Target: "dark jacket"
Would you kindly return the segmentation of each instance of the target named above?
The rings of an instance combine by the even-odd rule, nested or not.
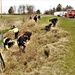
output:
[[[38,15],[34,16],[34,19],[36,23],[37,21],[37,16]]]
[[[4,45],[8,45],[8,42],[12,39],[7,37],[3,39],[3,41]]]
[[[45,26],[45,30],[48,31],[50,30],[52,24],[48,24],[50,25]]]
[[[27,39],[26,37],[25,39],[23,34],[21,37],[19,37],[18,41],[17,39],[18,45],[19,46],[24,46],[25,48],[25,45],[24,45]]]
[[[59,20],[57,18],[53,18],[52,21],[53,22],[57,22]]]
[[[40,19],[40,15],[39,14],[38,19]]]
[[[59,20],[57,18],[54,18],[49,20],[50,21],[53,23],[55,23]]]
[[[4,47],[7,45],[9,49],[12,45],[14,45],[14,42],[12,40],[10,43],[11,38],[7,37],[3,39]]]

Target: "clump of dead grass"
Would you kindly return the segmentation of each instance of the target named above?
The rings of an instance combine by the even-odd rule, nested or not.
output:
[[[28,75],[30,74],[34,75],[36,74],[37,75],[46,73],[44,74],[48,74],[47,70],[48,72],[49,70],[49,74],[53,74],[54,74],[54,73],[52,73],[54,69],[55,71],[55,73],[55,75],[57,70],[56,68],[59,62],[60,62],[59,60],[63,58],[65,56],[66,52],[66,46],[65,48],[67,41],[68,43],[67,37],[69,33],[63,30],[61,30],[57,28],[50,28],[52,29],[48,32],[44,31],[46,30],[41,30],[42,26],[39,26],[32,21],[27,21],[29,22],[23,23],[24,24],[17,27],[19,28],[21,32],[20,31],[20,35],[24,33],[24,32],[29,30],[30,31],[32,32],[32,36],[31,37],[30,42],[27,46],[26,49],[26,53],[24,54],[19,55],[18,53],[19,49],[17,45],[15,47],[15,44],[12,48],[11,47],[9,51],[4,51],[3,53],[6,65],[5,75],[17,75],[21,74],[19,75],[25,75],[23,74]],[[46,56],[44,52],[46,50],[50,52],[49,54],[49,57]],[[10,36],[8,37],[14,37],[12,36],[13,32],[12,35],[9,31],[6,35]],[[45,71],[44,73],[42,72]],[[55,64],[56,62],[56,66]],[[52,68],[52,71],[51,69]],[[58,69],[59,71],[59,68]]]

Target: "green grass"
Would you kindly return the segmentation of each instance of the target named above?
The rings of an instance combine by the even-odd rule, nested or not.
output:
[[[65,64],[64,68],[65,70],[65,74],[64,75],[66,75],[67,72],[68,74],[69,75],[75,75],[75,19],[71,18],[59,17],[57,17],[59,21],[58,20],[57,26],[60,28],[69,32],[69,37],[68,35],[69,43],[67,44],[68,48],[68,53],[65,55],[67,56],[62,59],[65,63],[64,66]],[[45,16],[40,19],[42,20],[37,23],[41,25],[43,23],[49,24],[48,23],[50,22],[48,22],[50,18],[54,18],[54,16]]]
[[[42,19],[38,21],[39,26],[40,25],[44,23],[45,24],[49,24],[50,23],[49,20],[50,19],[54,17],[55,16],[48,15],[47,17],[47,15],[40,18]]]
[[[4,30],[0,30],[0,34],[3,34],[7,32],[8,31],[10,30],[8,29]],[[3,41],[4,40],[0,40],[0,45]]]
[[[2,20],[9,19],[7,20],[12,19],[19,19],[24,17],[25,16],[27,15],[2,15],[2,18],[0,15],[0,20]]]
[[[4,40],[0,40],[0,45],[3,41]]]
[[[0,34],[3,34],[7,32],[8,31],[10,30],[8,29],[4,30],[0,30]]]
[[[69,42],[68,47],[69,51],[68,54],[67,54],[65,59],[64,59],[66,62],[66,64],[68,68],[68,71],[72,74],[70,75],[74,75],[75,73],[75,19],[67,18],[59,18],[60,22],[59,20],[59,27],[62,28],[70,33],[69,38]]]

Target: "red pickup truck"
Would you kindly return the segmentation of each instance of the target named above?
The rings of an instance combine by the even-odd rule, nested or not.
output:
[[[66,14],[65,13],[65,17],[70,17],[75,18],[75,10],[68,10]]]

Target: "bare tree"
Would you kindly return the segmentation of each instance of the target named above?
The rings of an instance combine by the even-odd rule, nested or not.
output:
[[[73,9],[73,7],[68,5],[61,10],[66,11],[69,9]]]
[[[32,5],[26,5],[27,10],[28,14],[30,14],[34,13],[34,6]]]
[[[16,6],[13,7],[14,13],[16,12]]]
[[[20,5],[18,9],[18,13],[23,14],[25,14],[25,5]]]
[[[69,9],[73,9],[73,7],[68,5],[67,5],[65,9],[68,10]]]

